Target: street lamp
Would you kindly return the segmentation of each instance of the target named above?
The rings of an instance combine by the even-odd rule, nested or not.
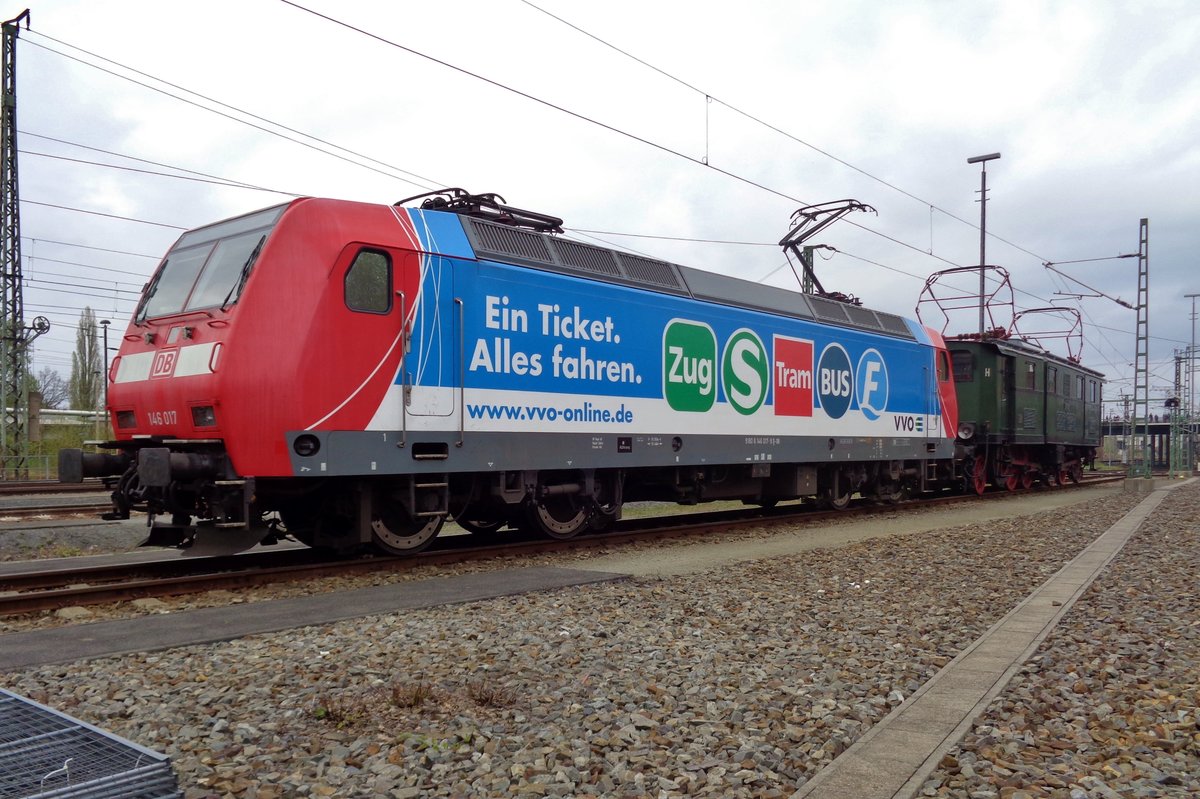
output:
[[[987,195],[986,180],[986,162],[1000,158],[1001,154],[998,152],[971,157],[966,160],[968,164],[981,163],[981,184],[980,195],[981,213],[980,236],[979,285],[979,332],[981,340],[985,331],[985,301],[986,291],[985,278],[986,208]]]

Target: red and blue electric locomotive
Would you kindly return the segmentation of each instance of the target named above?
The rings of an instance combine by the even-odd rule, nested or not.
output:
[[[561,220],[507,206],[497,197],[447,189],[414,208],[306,198],[187,232],[168,252],[142,296],[109,372],[108,410],[114,433],[103,454],[66,450],[60,457],[61,480],[101,475],[113,483],[113,519],[149,512],[157,542],[235,529],[285,530],[309,545],[347,551],[367,544],[398,554],[423,549],[449,518],[477,534],[520,525],[562,538],[612,524],[627,500],[667,500],[686,504],[726,498],[764,504],[809,497],[843,508],[853,493],[884,499],[963,483],[956,456],[958,421],[950,355],[940,334],[899,316],[581,243],[561,237]]]

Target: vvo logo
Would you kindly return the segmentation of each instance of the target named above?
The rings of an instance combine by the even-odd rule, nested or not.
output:
[[[923,417],[910,415],[897,415],[894,419],[895,426],[898,431],[915,432],[924,432],[924,421]]]
[[[150,376],[152,378],[171,377],[177,363],[179,351],[176,349],[157,351],[153,361]]]
[[[866,417],[873,421],[878,419],[886,407],[889,394],[889,379],[886,365],[880,353],[874,349],[867,349],[860,358],[856,369],[855,386],[859,408]]]

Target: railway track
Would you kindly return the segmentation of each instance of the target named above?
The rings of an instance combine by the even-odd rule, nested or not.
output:
[[[87,516],[93,519],[102,513],[111,510],[111,502],[78,502],[69,504],[53,505],[39,505],[20,507],[0,507],[0,520],[4,521],[25,519],[44,518],[53,519],[80,516]]]
[[[1013,492],[995,491],[982,496],[956,495],[895,504],[878,504],[860,501],[845,511],[821,510],[809,504],[622,520],[614,531],[562,541],[523,537],[521,533],[502,533],[504,540],[481,544],[479,535],[447,536],[438,540],[438,547],[406,558],[376,555],[350,559],[334,559],[308,548],[182,559],[177,557],[147,562],[75,568],[54,568],[51,564],[31,571],[0,575],[0,617],[57,609],[62,607],[111,603],[149,597],[177,596],[221,589],[227,590],[333,576],[345,576],[381,571],[410,571],[433,565],[443,565],[496,558],[618,546],[625,544],[731,530],[750,525],[824,521],[969,502],[990,501],[1013,497]],[[1123,476],[1089,478],[1067,490],[1121,480]]]
[[[0,481],[0,496],[17,496],[41,494],[69,494],[108,491],[99,478],[87,478],[81,483],[63,483],[51,480],[41,481]]]

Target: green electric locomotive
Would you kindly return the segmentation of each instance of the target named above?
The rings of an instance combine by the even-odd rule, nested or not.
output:
[[[1015,340],[948,340],[958,401],[959,421],[956,444],[969,486],[981,494],[989,483],[1012,490],[1040,483],[1079,482],[1084,466],[1090,466],[1101,443],[1101,402],[1103,375],[1072,361]]]

